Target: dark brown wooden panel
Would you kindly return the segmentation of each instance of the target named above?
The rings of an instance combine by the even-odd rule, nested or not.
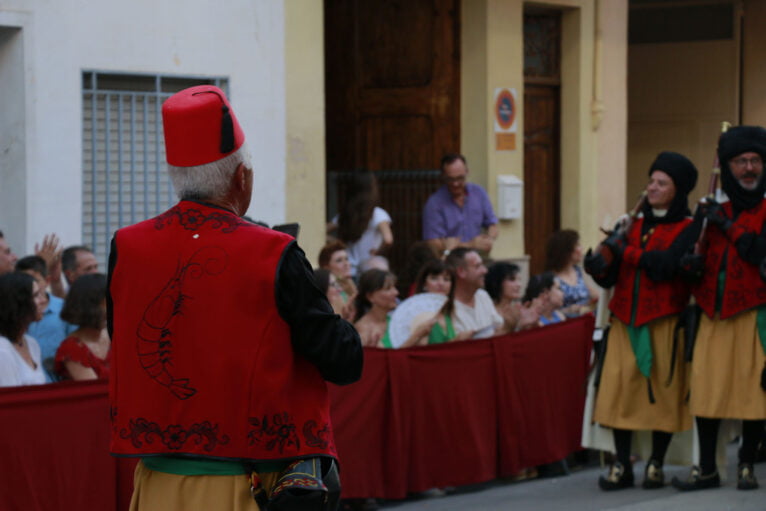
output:
[[[527,84],[525,88],[525,101],[524,120],[525,124],[524,191],[524,207],[525,251],[530,257],[530,270],[532,274],[542,272],[545,261],[545,246],[549,235],[560,228],[560,188],[559,143],[559,88],[550,86],[534,86]]]
[[[382,172],[380,182],[382,205],[393,216],[395,241],[391,256],[392,267],[397,270],[401,267],[410,244],[421,239],[420,217],[427,195],[436,187],[432,173],[416,173],[406,176],[407,171],[437,168],[442,154],[459,150],[459,0],[325,0],[325,37],[327,170],[334,173],[363,168]]]
[[[359,35],[358,55],[360,74],[360,87],[365,88],[388,88],[426,86],[430,83],[432,76],[432,61],[434,38],[433,2],[429,0],[388,0],[384,1],[366,1],[364,8],[358,11],[359,15],[356,20],[356,30]],[[394,23],[386,23],[388,19]]]
[[[362,119],[360,126],[362,141],[369,170],[383,170],[412,168],[425,169],[434,166],[430,156],[423,153],[422,148],[430,145],[433,135],[433,130],[430,117],[426,116],[393,116],[389,117],[379,116]]]
[[[524,17],[524,72],[525,76],[524,111],[524,225],[525,251],[530,257],[530,270],[533,275],[544,270],[546,242],[550,234],[560,228],[560,91],[561,17],[559,11],[527,6]]]

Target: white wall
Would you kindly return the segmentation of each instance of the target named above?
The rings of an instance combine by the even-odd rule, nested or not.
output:
[[[0,229],[9,241],[20,240],[24,231],[23,227],[26,215],[26,207],[25,116],[24,85],[23,81],[24,71],[24,44],[21,30],[17,28],[8,28],[0,26],[0,68],[6,72],[0,72],[0,149]]]
[[[3,196],[17,194],[20,199],[12,204],[0,201],[0,230],[5,230],[11,244],[19,255],[30,253],[35,242],[48,232],[57,232],[66,245],[81,242],[82,202],[82,115],[81,94],[83,70],[228,77],[233,106],[247,137],[255,168],[255,188],[249,216],[272,223],[285,221],[285,129],[284,16],[282,1],[228,0],[224,3],[201,0],[133,0],[129,2],[94,0],[4,0],[0,6],[0,27],[20,27],[22,40],[24,71],[24,98],[24,145],[26,152],[26,187],[15,185],[18,189],[2,191]],[[11,207],[25,203],[20,197],[26,197],[26,213],[23,228],[10,228],[1,224],[11,221]],[[0,66],[0,84],[9,73],[18,72],[18,67]],[[0,152],[0,170],[5,174],[7,163]]]

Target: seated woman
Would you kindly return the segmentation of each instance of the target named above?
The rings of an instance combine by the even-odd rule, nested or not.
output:
[[[340,286],[341,296],[344,306],[342,311],[335,311],[345,319],[351,319],[354,315],[353,305],[357,292],[357,287],[352,277],[351,270],[351,266],[345,244],[338,241],[327,243],[321,250],[318,257],[319,267],[330,271],[335,277],[336,282]]]
[[[109,376],[108,354],[110,349],[110,341],[106,328],[106,277],[102,274],[88,274],[80,277],[75,281],[70,289],[61,312],[62,319],[79,327],[62,342],[56,353],[54,369],[63,379],[80,380],[105,379]]]
[[[588,283],[582,268],[583,252],[578,231],[566,229],[552,233],[548,240],[546,250],[546,260],[545,269],[554,273],[564,296],[561,312],[567,317],[575,317],[591,311],[598,298],[598,292],[594,286]]]
[[[522,302],[522,285],[520,269],[517,265],[505,262],[497,262],[490,267],[485,277],[485,288],[495,304],[495,308],[514,332],[537,326],[539,319],[539,315],[536,309],[532,307],[530,303]]]
[[[415,281],[415,293],[433,293],[447,295],[447,300],[440,310],[431,318],[419,324],[415,327],[407,340],[402,344],[401,348],[443,343],[458,340],[464,340],[470,338],[473,332],[463,332],[456,334],[451,318],[454,308],[454,281],[452,272],[442,260],[434,260],[425,263]]]
[[[392,348],[388,333],[389,314],[396,308],[398,291],[395,285],[396,280],[394,275],[390,272],[376,269],[365,271],[361,276],[359,282],[359,289],[355,300],[356,316],[354,325],[360,335],[363,347],[379,347]]]
[[[341,315],[345,305],[342,298],[340,287],[335,277],[330,270],[323,268],[318,268],[314,270],[314,278],[320,290],[325,294],[335,313]]]
[[[32,276],[17,272],[0,275],[0,387],[22,386],[46,383],[46,377],[41,362],[41,354],[39,345],[36,340],[25,333],[32,322],[40,320],[47,305],[45,290],[40,288]]]
[[[563,302],[563,294],[552,272],[545,272],[530,278],[523,300],[525,304],[530,304],[530,306],[538,312],[539,316],[538,326],[543,326],[560,322],[567,319],[559,310]]]
[[[427,292],[448,295],[453,280],[451,272],[442,260],[435,259],[425,263],[419,272],[415,280],[414,292],[417,294]]]

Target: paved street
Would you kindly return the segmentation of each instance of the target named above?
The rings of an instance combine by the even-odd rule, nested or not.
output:
[[[443,497],[399,502],[385,502],[380,511],[469,511],[473,510],[490,511],[523,511],[527,510],[544,511],[600,510],[607,511],[683,511],[766,510],[766,463],[756,464],[756,473],[760,478],[761,488],[753,491],[736,491],[736,445],[729,445],[728,450],[728,481],[723,484],[722,488],[682,494],[669,486],[663,489],[649,491],[639,488],[644,466],[643,461],[636,464],[637,488],[607,493],[597,488],[597,478],[605,471],[598,467],[591,467],[575,472],[568,476],[515,483],[495,482],[467,491],[463,489],[454,494]],[[665,470],[668,483],[675,475],[684,478],[688,475],[688,467],[667,466]]]

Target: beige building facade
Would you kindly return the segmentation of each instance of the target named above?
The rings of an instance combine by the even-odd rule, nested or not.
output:
[[[517,101],[517,145],[515,150],[496,150],[494,131],[494,91],[498,88],[513,88],[523,98],[524,84],[524,10],[529,7],[560,11],[562,23],[561,86],[561,227],[580,230],[585,244],[595,244],[599,239],[598,228],[606,218],[613,218],[625,211],[627,120],[627,0],[553,0],[529,3],[518,0],[463,0],[460,5],[461,76],[460,83],[460,151],[471,158],[472,181],[482,184],[497,207],[497,177],[505,174],[524,178],[523,122],[523,101]],[[324,189],[324,112],[321,107],[324,81],[319,68],[323,53],[321,44],[322,2],[303,0],[286,2],[287,148],[287,218],[300,220],[302,242],[311,260],[323,243],[324,201],[318,191]],[[501,235],[492,254],[495,259],[524,256],[524,218],[501,221]]]

